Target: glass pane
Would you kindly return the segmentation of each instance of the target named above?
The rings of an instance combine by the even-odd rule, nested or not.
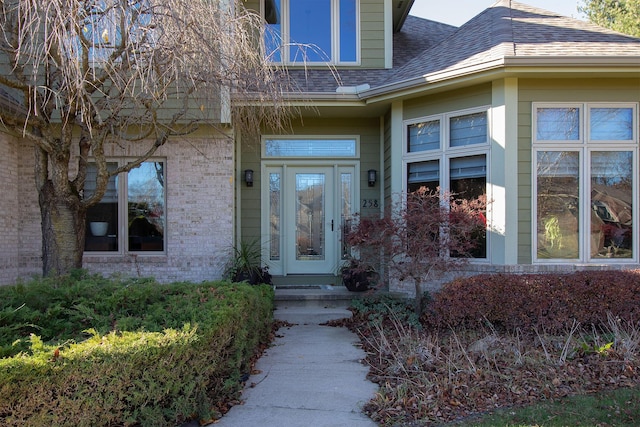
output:
[[[469,200],[477,198],[486,194],[486,155],[480,155],[467,157],[450,159],[450,191],[456,198]],[[471,236],[476,242],[475,247],[470,251],[469,255],[474,258],[486,258],[486,211],[482,213],[485,226],[473,232]]]
[[[410,125],[408,127],[408,152],[417,152],[429,150],[435,150],[440,148],[440,120],[436,120]]]
[[[145,162],[128,173],[128,215],[129,251],[164,251],[165,211],[164,162]]]
[[[591,254],[592,258],[630,258],[634,255],[632,249],[633,237],[633,215],[632,211],[633,189],[633,152],[593,152],[591,158]]]
[[[356,140],[352,139],[274,139],[265,141],[265,153],[266,157],[356,157]]]
[[[270,241],[270,260],[280,260],[280,240],[281,218],[280,210],[281,196],[281,173],[269,173],[269,179],[270,187],[269,191],[270,215],[270,226],[269,224],[270,233],[269,237]]]
[[[450,118],[450,147],[457,147],[478,144],[482,144],[487,142],[487,116],[486,111],[472,114]]]
[[[549,140],[547,141],[564,140],[577,141],[580,139],[579,126],[579,108],[571,107],[566,108],[537,108],[536,120],[537,130],[536,139],[540,141]]]
[[[356,0],[341,0],[340,3],[340,62],[355,62],[357,59],[357,27],[356,4]]]
[[[431,161],[412,163],[408,164],[408,173],[407,192],[413,192],[424,186],[431,190],[435,190],[440,185],[439,178],[439,160],[435,160]]]
[[[353,179],[351,173],[341,173],[341,195],[340,193],[341,200],[340,205],[341,223],[342,237],[341,235],[342,247],[342,252],[341,250],[342,259],[347,259],[350,255],[350,247],[344,242],[344,238],[348,231],[350,230],[352,222],[352,205]]]
[[[325,201],[325,175],[321,173],[305,173],[296,175],[296,260],[325,260],[324,245]]]
[[[265,14],[264,18],[267,24],[265,30],[264,40],[265,46],[265,53],[268,60],[275,62],[282,62],[281,48],[282,44],[282,15],[281,0],[265,0]]]
[[[290,18],[290,62],[326,62],[331,61],[332,56],[331,21],[331,0],[297,0],[289,2]]]
[[[579,152],[548,151],[537,152],[537,257],[541,259],[559,258],[564,259],[575,259],[579,257]]]
[[[633,108],[592,108],[590,111],[590,140],[628,141],[633,139]]]
[[[111,176],[108,181],[106,191],[100,203],[88,209],[86,218],[85,251],[118,251],[118,185],[117,176]],[[96,188],[97,172],[96,164],[89,164],[87,168],[87,176],[84,188],[84,197],[87,198],[94,194]],[[117,163],[108,163],[106,168],[110,171],[117,169]]]

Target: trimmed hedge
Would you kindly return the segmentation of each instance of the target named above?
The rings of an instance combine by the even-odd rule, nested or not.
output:
[[[522,275],[486,274],[456,280],[447,284],[435,295],[422,320],[429,326],[444,328],[464,326],[474,328],[486,326],[488,322],[496,328],[528,330],[535,327],[551,333],[567,331],[575,320],[587,327],[602,325],[609,312],[622,320],[634,323],[640,321],[640,270],[627,271],[586,271],[567,274],[526,274]]]
[[[114,282],[81,273],[76,279],[67,278],[61,283],[47,280],[0,289],[0,337],[3,341],[11,336],[11,331],[24,335],[30,328],[54,335],[41,338],[33,333],[18,343],[0,341],[6,352],[8,347],[22,347],[20,354],[0,359],[0,424],[7,426],[79,426],[142,425],[165,426],[178,425],[189,419],[212,419],[219,404],[237,396],[241,388],[241,377],[248,372],[250,361],[259,345],[268,341],[273,316],[273,291],[271,287],[215,282],[198,284],[180,283],[162,285],[149,280]],[[74,329],[66,320],[79,317],[79,329]],[[86,330],[82,342],[74,335]],[[40,323],[30,323],[38,317]]]

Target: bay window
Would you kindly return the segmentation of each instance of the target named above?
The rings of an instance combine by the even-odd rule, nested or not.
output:
[[[87,225],[85,239],[85,252],[163,252],[165,248],[166,201],[165,182],[165,162],[160,160],[143,162],[139,167],[126,173],[110,177],[107,187],[107,191],[100,202],[87,210]],[[92,163],[88,167],[84,191],[85,197],[92,195],[96,187],[96,167]],[[119,162],[109,162],[108,170],[114,170],[119,166]]]
[[[359,27],[358,10],[359,0],[263,0],[263,16],[267,25],[264,42],[266,56],[271,61],[291,64],[296,63],[313,63],[356,64],[358,60]]]
[[[533,103],[534,193],[534,259],[538,261],[571,260],[575,262],[631,261],[637,258],[637,240],[633,231],[638,217],[633,207],[637,202],[637,104],[541,104]]]
[[[406,138],[404,161],[406,168],[406,180],[405,187],[407,192],[413,192],[424,186],[432,191],[439,187],[442,191],[449,192],[458,198],[470,200],[486,195],[489,142],[487,108],[481,108],[437,115],[405,122]],[[473,238],[478,239],[478,245],[470,255],[475,258],[487,258],[486,229],[478,232]]]

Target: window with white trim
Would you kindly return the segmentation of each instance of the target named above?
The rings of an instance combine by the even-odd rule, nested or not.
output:
[[[487,193],[487,176],[489,151],[490,145],[489,141],[488,108],[483,108],[460,111],[426,117],[405,122],[406,142],[404,158],[406,169],[405,190],[410,193],[422,187],[434,190],[439,187],[443,191],[450,192],[459,198],[474,199]],[[487,258],[486,230],[477,237],[481,242],[471,255],[475,258]]]
[[[110,177],[107,189],[100,203],[88,209],[85,242],[85,252],[163,252],[165,248],[166,201],[165,180],[165,162],[161,160],[150,160],[129,172]],[[96,166],[89,163],[83,194],[88,198],[96,189]],[[113,170],[125,162],[108,162],[108,169]]]
[[[263,16],[267,25],[264,40],[266,57],[273,62],[291,64],[298,63],[358,64],[359,59],[359,0],[264,0],[262,10]]]
[[[533,210],[534,214],[533,231],[534,260],[541,262],[570,260],[575,262],[632,261],[637,258],[637,239],[634,231],[637,221],[637,213],[634,207],[637,203],[638,107],[637,103],[599,103],[551,104],[533,103],[533,161],[534,187]]]

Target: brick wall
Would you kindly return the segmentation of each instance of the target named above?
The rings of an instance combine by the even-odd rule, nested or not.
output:
[[[18,273],[18,261],[19,257],[18,248],[18,222],[19,214],[18,191],[18,140],[0,131],[0,181],[2,188],[0,192],[2,203],[0,203],[0,283],[6,283],[15,279]]]
[[[234,231],[233,141],[229,138],[186,137],[181,140],[172,141],[158,151],[156,157],[166,159],[166,189],[167,193],[166,224],[167,252],[161,255],[132,254],[100,255],[85,253],[84,268],[107,275],[116,274],[131,276],[154,277],[163,282],[180,280],[197,281],[220,278],[232,246]],[[19,150],[17,140],[0,134],[0,175],[3,185],[3,202],[0,206],[0,230],[3,243],[0,249],[0,284],[8,284],[19,278],[41,273],[41,242],[40,217],[33,175],[33,147],[21,141]],[[143,151],[143,147],[122,149],[113,145],[107,155],[121,157],[134,156]],[[5,199],[5,189],[10,189]]]

